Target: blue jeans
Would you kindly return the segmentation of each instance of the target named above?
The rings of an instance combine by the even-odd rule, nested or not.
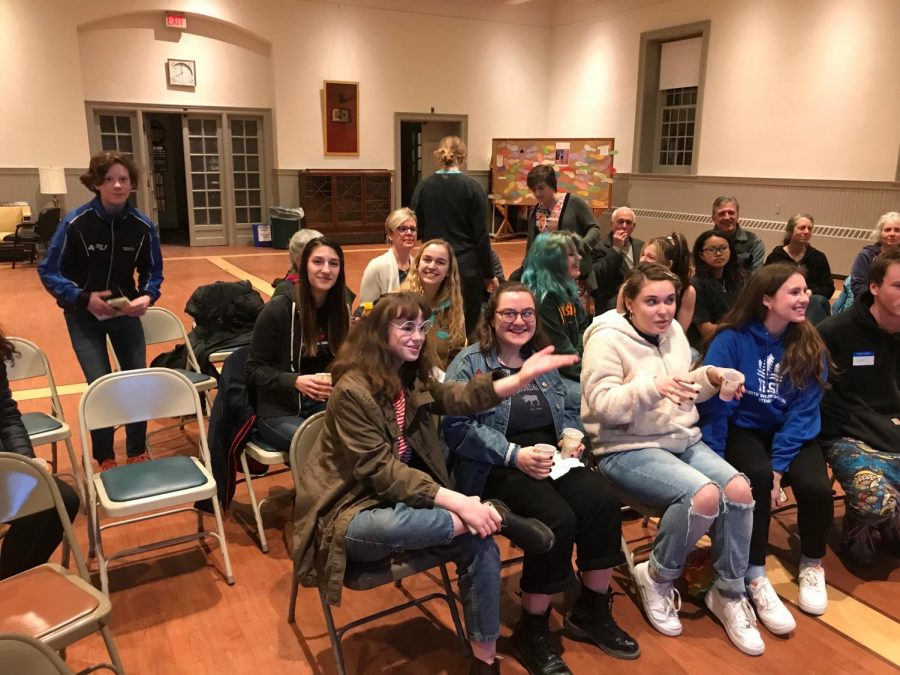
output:
[[[142,327],[139,318],[123,316],[101,321],[85,310],[66,310],[64,314],[72,345],[84,375],[89,384],[112,371],[107,350],[106,337],[108,336],[123,371],[146,367],[146,345]],[[98,464],[107,459],[114,459],[114,428],[91,430],[92,455]],[[130,457],[146,452],[146,422],[136,422],[126,425],[126,454]],[[140,399],[135,399],[135,405],[140,405]]]
[[[581,385],[580,381],[570,379],[566,377],[561,377],[566,391],[566,404],[565,406],[567,409],[580,410],[581,400]]]
[[[679,455],[659,448],[647,448],[603,455],[597,458],[598,467],[612,484],[641,503],[654,508],[665,509],[650,557],[650,566],[658,578],[674,581],[680,577],[684,562],[698,540],[711,528],[712,556],[718,577],[714,584],[729,596],[744,593],[753,518],[753,503],[735,503],[724,496],[723,489],[730,481],[741,474],[702,442],[698,442]],[[717,516],[706,516],[693,512],[691,502],[694,495],[702,488],[712,483],[719,489],[720,498]]]
[[[301,407],[301,413],[297,415],[270,417],[257,419],[256,428],[263,440],[270,445],[282,451],[288,451],[294,434],[301,424],[310,416],[325,409],[325,402],[311,400],[304,397]]]
[[[449,545],[457,567],[459,591],[463,606],[467,633],[470,640],[485,642],[495,641],[499,636],[500,561],[498,548],[491,537],[486,538],[465,534],[454,538],[450,512],[441,508],[413,508],[399,502],[394,507],[375,508],[360,512],[350,521],[345,537],[345,548],[348,559],[365,562],[379,560],[395,553]]]

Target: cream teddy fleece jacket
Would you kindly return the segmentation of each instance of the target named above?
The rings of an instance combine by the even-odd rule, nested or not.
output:
[[[661,335],[659,347],[642,338],[625,317],[612,310],[597,317],[584,334],[584,349],[581,378],[582,395],[581,414],[583,426],[590,436],[594,455],[653,447],[679,453],[701,440],[696,405],[686,412],[658,393],[654,378],[681,374],[702,387],[696,402],[702,402],[718,392],[707,376],[709,365],[691,371],[689,344],[680,325],[674,320],[665,334]]]

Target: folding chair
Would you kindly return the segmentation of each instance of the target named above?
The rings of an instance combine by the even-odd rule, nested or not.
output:
[[[344,577],[344,587],[358,591],[369,590],[392,582],[399,586],[404,578],[436,567],[440,568],[443,592],[434,592],[382,610],[348,623],[341,627],[336,627],[330,606],[323,591],[319,590],[320,602],[335,656],[338,675],[344,675],[346,671],[340,642],[344,634],[352,629],[414,606],[420,606],[433,599],[442,599],[447,603],[457,634],[466,650],[468,647],[463,630],[446,566],[452,555],[450,547],[438,547],[421,551],[407,552],[378,561],[364,563],[347,560]],[[302,424],[292,440],[290,452],[290,462],[295,488],[300,485],[299,477],[303,464],[318,438],[324,425],[324,411],[313,415]],[[288,619],[288,623],[294,623],[299,582],[298,571],[298,560],[295,555]]]
[[[27,636],[3,632],[0,636],[0,662],[13,673],[28,673],[28,675],[74,675],[74,673],[58,655],[38,640]]]
[[[290,450],[286,452],[278,450],[261,439],[258,435],[254,434],[251,440],[247,442],[240,456],[241,465],[256,525],[262,552],[267,554],[268,546],[265,531],[262,521],[261,508],[268,499],[264,498],[258,502],[253,485],[252,474],[248,465],[248,458],[266,466],[288,465]],[[289,471],[289,467],[266,473],[266,476],[273,476]],[[301,426],[293,436],[291,445],[292,447],[299,441]]]
[[[71,476],[82,503],[85,502],[84,482],[78,468],[78,463],[71,438],[71,429],[65,421],[63,411],[50,365],[45,353],[33,342],[24,338],[8,337],[9,341],[14,345],[15,353],[12,361],[7,364],[7,374],[10,382],[34,378],[43,377],[49,390],[50,406],[49,414],[42,412],[28,412],[22,414],[22,420],[33,446],[51,445],[51,466],[54,474],[59,472],[57,444],[61,441],[65,443],[72,471],[59,474]]]
[[[230,586],[234,581],[224,531],[216,484],[212,474],[205,427],[203,423],[199,396],[192,382],[180,372],[164,368],[149,368],[112,373],[95,380],[83,395],[79,406],[80,428],[88,494],[89,533],[97,555],[103,592],[108,592],[107,566],[111,560],[211,536],[218,540],[223,555],[226,581]],[[189,416],[198,422],[198,456],[174,456],[114,468],[95,476],[91,463],[90,430],[161,418]],[[198,519],[198,531],[169,539],[115,552],[107,557],[103,550],[102,530],[186,511],[195,511]],[[201,511],[188,505],[207,498],[211,500],[217,527],[215,531],[205,530]],[[100,526],[100,514],[110,517],[127,519]],[[159,512],[172,506],[180,508]]]
[[[63,527],[63,533],[75,562],[77,573],[52,563],[47,563],[0,581],[0,633],[17,633],[38,639],[56,652],[94,632],[101,632],[112,664],[99,664],[81,672],[90,672],[100,667],[110,668],[120,675],[124,673],[108,624],[111,606],[108,596],[93,587],[58,488],[50,475],[29,459],[15,453],[0,453],[0,522],[10,522],[54,507]],[[0,670],[7,672],[36,673],[32,670],[8,670],[10,663],[0,655]]]

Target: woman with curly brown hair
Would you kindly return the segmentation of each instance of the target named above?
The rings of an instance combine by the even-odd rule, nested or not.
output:
[[[491,408],[544,373],[575,360],[572,356],[554,356],[550,347],[531,356],[516,375],[496,378],[489,374],[476,375],[469,383],[438,383],[432,376],[437,360],[424,338],[431,328],[429,306],[419,294],[400,292],[384,296],[348,337],[331,368],[335,385],[325,414],[324,429],[301,469],[296,501],[294,552],[301,584],[320,587],[329,603],[339,603],[346,560],[373,561],[404,551],[453,544],[459,575],[459,586],[473,655],[472,672],[500,672],[494,659],[499,627],[499,552],[489,535],[499,531],[517,541],[527,551],[546,551],[553,543],[552,532],[537,521],[515,517],[501,502],[485,503],[452,489],[437,429],[436,414],[464,415]]]
[[[713,398],[699,405],[703,441],[750,479],[755,505],[746,581],[748,592],[764,625],[777,635],[792,632],[796,624],[766,577],[765,560],[771,511],[784,501],[781,485],[784,476],[789,480],[798,504],[798,525],[801,541],[799,581],[799,607],[809,614],[823,615],[828,603],[821,561],[834,511],[830,483],[818,437],[820,430],[820,406],[830,363],[827,349],[816,329],[805,319],[811,293],[801,269],[796,264],[776,263],[757,270],[749,279],[732,309],[722,318],[705,352],[704,364],[740,371],[745,381],[732,401]]]

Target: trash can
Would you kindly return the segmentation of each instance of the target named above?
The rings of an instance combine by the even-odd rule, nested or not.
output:
[[[288,249],[290,240],[294,233],[301,229],[301,223],[304,213],[301,208],[294,208],[275,206],[270,208],[271,238],[271,244],[273,248],[280,249]]]

